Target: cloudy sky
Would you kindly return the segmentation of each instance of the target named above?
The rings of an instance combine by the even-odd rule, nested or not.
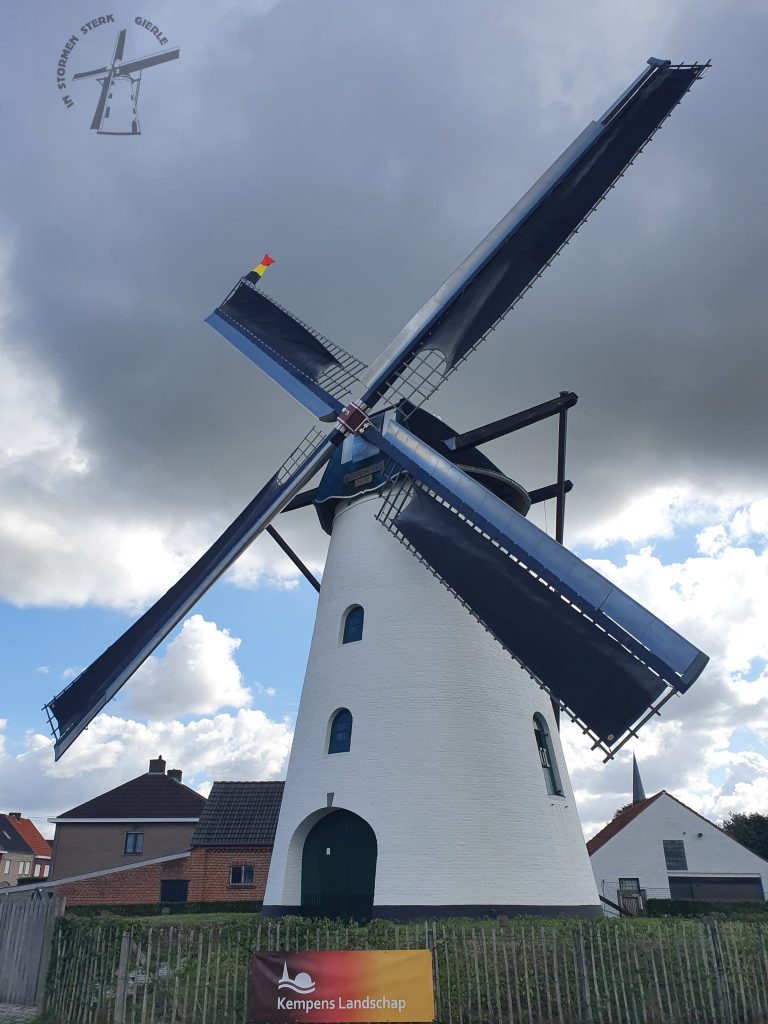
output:
[[[762,51],[768,20],[764,2],[712,0],[599,0],[587,5],[527,0],[249,0],[154,2],[142,11],[122,0],[102,9],[76,2],[3,3],[0,203],[0,810],[19,809],[39,821],[144,771],[149,757],[161,753],[203,792],[213,779],[267,779],[284,773],[312,627],[315,596],[267,537],[259,540],[56,766],[42,706],[166,589],[247,502],[311,424],[306,415],[202,322],[240,275],[267,249],[278,261],[267,280],[270,293],[334,340],[368,361],[580,130],[607,107],[652,56],[714,63],[618,187],[526,299],[429,407],[462,430],[573,389],[581,396],[569,425],[568,544],[713,656],[708,671],[635,745],[648,793],[664,787],[716,821],[732,811],[768,808],[768,479],[766,475],[766,319],[765,87]],[[126,57],[155,52],[161,44],[134,16],[149,18],[182,56],[144,74],[138,138],[99,136],[89,128],[99,91],[94,79],[71,82],[72,73],[102,66],[112,53],[117,26],[129,26]],[[567,727],[563,734],[586,832],[591,835],[629,797],[629,752],[603,765]],[[535,488],[554,479],[554,428],[550,422],[487,449],[510,475]],[[309,511],[284,517],[280,528],[318,572],[323,568],[325,539]],[[76,34],[62,92],[55,71],[63,45]],[[114,14],[115,23],[81,32],[98,15]],[[553,529],[552,507],[536,510],[538,524]]]

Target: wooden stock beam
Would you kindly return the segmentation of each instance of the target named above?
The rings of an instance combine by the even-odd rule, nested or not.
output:
[[[444,444],[451,450],[459,450],[480,445],[496,439],[562,412],[574,406],[578,400],[578,396],[571,392],[562,392],[559,397],[528,409],[447,439]]]
[[[296,566],[316,591],[320,591],[321,584],[291,548],[284,539],[273,526],[267,525],[266,531]]]

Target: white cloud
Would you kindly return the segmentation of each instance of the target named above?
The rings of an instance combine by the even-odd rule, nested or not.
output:
[[[0,806],[11,806],[23,792],[25,813],[34,819],[47,836],[53,833],[46,819],[145,772],[150,759],[162,753],[169,766],[183,769],[185,783],[204,793],[214,780],[263,780],[281,778],[284,774],[293,733],[287,721],[272,721],[259,709],[242,709],[235,714],[221,714],[185,723],[173,721],[143,723],[132,719],[103,714],[96,719],[60,762],[54,763],[51,739],[39,734],[28,735],[23,753],[13,756],[3,751],[4,735],[0,732]]]
[[[628,555],[620,566],[604,559],[589,562],[708,653],[712,660],[688,694],[667,704],[659,719],[647,724],[633,744],[649,796],[663,787],[715,822],[736,810],[765,812],[768,800],[768,678],[766,670],[756,679],[745,678],[768,660],[768,586],[768,553],[765,498],[758,498],[724,513],[719,522],[702,527],[696,538],[697,554],[666,565],[649,546]],[[587,834],[595,833],[631,795],[630,751],[626,751],[606,766],[584,742],[579,731],[567,724],[561,734]],[[657,493],[638,497],[634,508],[665,509],[667,536],[674,536],[676,527],[708,519],[712,513],[705,501],[689,490],[681,502],[660,501]],[[639,518],[624,522],[622,537],[627,540]]]
[[[100,479],[98,464],[83,446],[77,421],[63,406],[57,384],[30,356],[4,345],[0,337],[0,472],[3,478],[4,501],[0,513],[0,598],[19,605],[77,606],[92,603],[137,611],[166,591],[200,555],[226,522],[208,523],[204,516],[180,525],[171,508],[146,518],[138,507],[119,508]],[[299,572],[270,540],[254,544],[229,574],[229,581],[247,589],[260,586],[295,587]]]
[[[762,522],[761,515],[768,521],[768,500],[755,501],[754,497],[739,493],[720,494],[714,497],[710,494],[704,494],[690,482],[676,481],[638,492],[616,513],[604,519],[596,519],[588,525],[584,525],[571,539],[576,546],[584,545],[599,549],[618,542],[624,542],[634,545],[651,540],[668,539],[682,526],[702,526],[702,550],[709,549],[719,535],[723,522],[746,502],[751,502],[755,509],[756,522]],[[764,505],[767,511],[760,512]]]
[[[242,640],[232,636],[226,628],[219,629],[215,623],[195,614],[184,622],[181,631],[170,643],[164,656],[151,656],[133,676],[127,697],[130,713],[162,721],[189,714],[210,714],[222,708],[244,708],[252,703],[252,694],[244,685],[235,657]]]

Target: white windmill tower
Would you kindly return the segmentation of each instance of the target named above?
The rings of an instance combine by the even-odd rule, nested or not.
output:
[[[553,705],[546,694],[494,639],[378,522],[391,483],[379,450],[348,437],[334,455],[314,497],[320,519],[331,535],[265,901],[265,911],[317,912],[329,916],[395,916],[407,919],[424,913],[602,913],[562,752]],[[530,496],[500,473],[472,447],[458,449],[456,460],[520,513],[528,512]],[[408,426],[436,447],[455,433],[420,410],[409,416]],[[510,422],[483,432],[487,441],[510,429]],[[546,413],[536,410],[509,420],[533,422]],[[576,397],[569,395],[546,407],[571,405]]]
[[[625,170],[705,67],[654,60],[599,121],[592,123],[437,291],[369,368],[272,302],[258,286],[269,258],[244,277],[208,321],[331,429],[315,429],[206,554],[112,646],[48,705],[59,757],[212,583],[281,511],[314,501],[331,542],[265,900],[266,911],[412,915],[421,912],[597,912],[597,899],[549,698],[609,757],[675,692],[685,692],[706,665],[706,656],[525,518],[530,496],[476,451],[495,425],[460,436],[418,408],[514,305]],[[556,489],[560,500],[559,537],[565,484],[561,470]],[[317,490],[301,491],[326,466]],[[560,412],[573,396],[550,402]]]

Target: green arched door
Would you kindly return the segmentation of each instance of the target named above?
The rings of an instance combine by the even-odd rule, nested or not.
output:
[[[308,915],[334,918],[363,920],[371,917],[373,903],[377,853],[377,841],[372,828],[359,816],[346,810],[336,810],[320,819],[312,828],[305,839],[302,856],[302,912]]]

